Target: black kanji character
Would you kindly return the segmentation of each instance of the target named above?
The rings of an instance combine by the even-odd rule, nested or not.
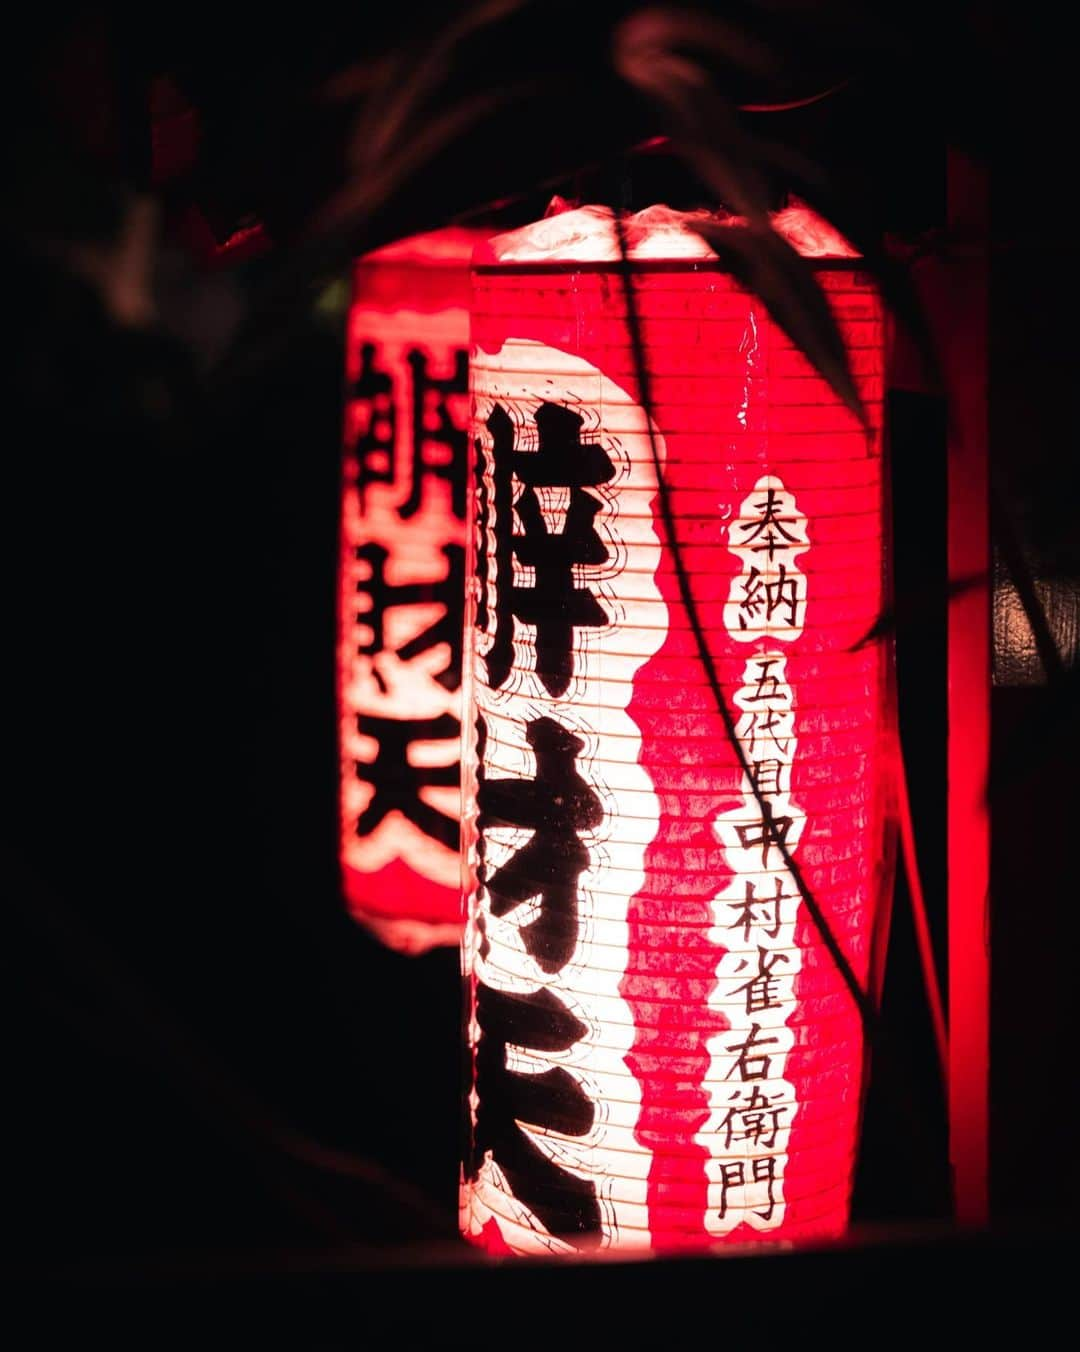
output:
[[[365,503],[367,487],[373,483],[393,484],[395,475],[396,417],[392,376],[375,365],[375,344],[365,343],[361,349],[361,369],[349,392],[351,399],[359,403],[365,416],[354,446],[358,462],[357,482],[361,503]]]
[[[745,881],[745,897],[744,901],[725,903],[737,913],[737,918],[726,928],[731,929],[743,928],[743,940],[748,943],[751,927],[759,927],[766,936],[774,939],[778,936],[781,923],[781,903],[785,900],[794,900],[797,894],[784,894],[783,881],[779,876],[775,878],[775,895],[771,897],[757,897],[754,882],[749,880]],[[755,915],[755,907],[759,908],[759,913]]]
[[[747,714],[740,722],[736,733],[744,743],[748,754],[752,756],[759,743],[768,740],[785,763],[789,758],[790,741],[793,731],[793,716],[789,713],[767,708]]]
[[[513,421],[502,407],[496,404],[486,422],[492,438],[493,502],[481,501],[481,520],[494,528],[496,581],[495,636],[486,660],[490,686],[498,689],[509,676],[513,657],[514,618],[535,626],[536,671],[549,694],[559,696],[568,689],[574,670],[574,630],[607,625],[608,616],[589,588],[575,585],[577,568],[605,563],[609,552],[592,524],[602,504],[584,489],[610,481],[616,471],[602,447],[581,439],[582,416],[563,406],[544,402],[535,413],[537,449],[515,450]],[[570,489],[561,532],[550,533],[536,489],[557,487]],[[532,574],[530,583],[513,580],[514,559]],[[515,504],[513,500],[513,478],[523,486]],[[488,616],[486,596],[478,612]],[[514,532],[515,514],[523,534]],[[486,550],[486,529],[479,546]]]
[[[587,1136],[594,1123],[595,1107],[578,1081],[566,1070],[557,1066],[537,1073],[526,1073],[507,1067],[508,1047],[518,1047],[551,1054],[566,1051],[585,1036],[587,1029],[550,990],[542,989],[527,995],[508,994],[479,983],[476,988],[476,1017],[480,1032],[475,1057],[477,1108],[470,1173],[475,1178],[488,1152],[507,1180],[515,1198],[525,1204],[550,1233],[586,1245],[601,1238],[601,1218],[594,1184],[559,1166],[529,1138],[525,1125],[571,1137]]]
[[[754,660],[754,664],[758,669],[753,693],[740,693],[739,699],[744,703],[764,703],[768,709],[787,709],[790,704],[790,688],[786,685],[781,685],[779,677],[773,673],[773,668],[782,665],[786,659],[780,657],[762,657]]]
[[[455,787],[460,782],[458,763],[434,766],[415,766],[409,763],[409,747],[416,741],[458,741],[460,722],[450,714],[424,719],[390,719],[362,713],[357,716],[357,732],[376,740],[379,749],[373,762],[354,761],[356,777],[374,786],[375,792],[356,824],[356,835],[370,835],[391,811],[398,811],[427,835],[450,849],[459,848],[459,823],[421,799],[418,791],[426,786]]]
[[[786,846],[787,838],[794,823],[794,818],[788,815],[778,816],[768,810],[766,804],[766,810],[760,819],[752,823],[736,822],[735,827],[742,848],[749,849],[761,846],[761,868],[766,871],[769,867],[769,851],[774,848],[778,850]]]
[[[732,1105],[717,1129],[724,1132],[724,1148],[729,1149],[733,1141],[749,1141],[769,1151],[774,1148],[780,1125],[780,1117],[788,1111],[789,1105],[771,1106],[783,1097],[782,1090],[771,1096],[764,1093],[753,1083],[750,1095],[737,1107],[736,1101],[742,1099],[742,1090],[736,1090],[729,1101]],[[736,1119],[740,1120],[741,1129],[736,1128]]]
[[[441,479],[450,485],[452,511],[459,520],[464,520],[465,511],[467,432],[454,421],[448,401],[451,396],[466,396],[468,392],[468,356],[464,349],[455,349],[452,375],[444,380],[429,375],[427,356],[415,348],[406,355],[412,375],[412,456],[410,495],[398,511],[402,518],[409,519],[421,509],[424,483],[428,476]]]
[[[787,576],[785,564],[781,563],[777,568],[777,577],[771,581],[755,567],[751,567],[743,584],[744,598],[739,604],[739,621],[740,629],[748,629],[746,615],[756,618],[763,611],[766,624],[771,623],[774,613],[784,608],[788,614],[781,616],[781,621],[790,627],[798,627],[798,575]]]
[[[767,1182],[767,1210],[755,1212],[761,1219],[767,1221],[771,1220],[775,1210],[776,1203],[773,1193],[773,1189],[776,1179],[776,1156],[767,1157],[756,1157],[751,1160],[751,1182]],[[747,1182],[745,1174],[745,1161],[728,1161],[721,1163],[721,1200],[718,1214],[722,1220],[727,1214],[727,1197],[729,1189],[734,1186],[743,1186]]]
[[[493,827],[507,826],[534,831],[529,841],[489,877],[484,866],[480,881],[489,891],[491,914],[502,917],[528,898],[540,897],[539,917],[521,930],[525,947],[547,973],[559,970],[572,955],[577,939],[579,878],[590,862],[590,856],[578,833],[595,828],[604,819],[601,800],[576,769],[576,759],[585,742],[550,718],[542,717],[527,724],[527,739],[535,754],[537,770],[534,780],[483,778],[478,789],[478,826],[481,837]]]
[[[735,989],[734,994],[745,994],[745,1012],[749,1014],[780,1007],[780,1001],[776,999],[780,977],[773,975],[773,970],[779,962],[788,963],[790,958],[785,954],[771,951],[758,945],[758,971],[747,983]]]
[[[746,548],[754,539],[761,542],[749,546],[753,552],[767,551],[769,560],[773,559],[775,553],[804,543],[797,536],[786,531],[783,526],[797,523],[799,517],[778,515],[782,505],[777,498],[774,488],[768,487],[765,500],[753,504],[754,510],[761,513],[755,520],[745,524],[740,523],[738,527],[746,537],[737,548]]]
[[[749,762],[749,775],[755,789],[763,796],[775,796],[784,792],[781,782],[781,774],[787,767],[787,762],[777,759],[763,759]]]
[[[768,1079],[771,1056],[755,1052],[754,1048],[777,1043],[776,1037],[757,1038],[757,1034],[761,1031],[760,1025],[752,1023],[746,1041],[725,1047],[728,1052],[740,1052],[735,1063],[724,1079],[730,1079],[737,1071],[741,1080],[745,1082]]]
[[[433,678],[447,690],[456,690],[460,685],[462,642],[460,612],[464,589],[464,550],[458,545],[443,546],[442,553],[447,565],[445,577],[437,581],[389,584],[385,580],[385,566],[390,554],[384,546],[371,542],[355,548],[356,559],[368,563],[370,576],[357,582],[356,591],[371,598],[370,609],[356,612],[355,621],[371,628],[371,640],[358,646],[357,652],[372,657],[385,649],[385,614],[391,607],[438,602],[445,607],[444,615],[394,651],[405,662],[443,641],[450,646],[450,658],[445,668]],[[385,681],[375,667],[374,676],[380,688],[385,692]]]
[[[786,846],[788,837],[795,821],[794,817],[789,815],[777,815],[771,811],[767,802],[764,806],[762,817],[753,822],[737,822],[733,823],[741,848],[748,850],[761,846],[761,867],[763,871],[770,868],[770,850],[775,849],[780,851]]]

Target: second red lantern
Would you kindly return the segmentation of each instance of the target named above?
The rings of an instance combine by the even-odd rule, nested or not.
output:
[[[464,229],[448,229],[395,243],[357,260],[348,326],[346,427],[342,500],[338,663],[341,770],[341,862],[344,890],[353,914],[389,945],[410,952],[458,941],[461,931],[459,830],[460,656],[464,586],[469,258],[482,234]]]

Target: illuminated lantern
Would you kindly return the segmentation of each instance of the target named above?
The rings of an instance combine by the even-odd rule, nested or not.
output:
[[[344,890],[352,912],[395,948],[416,952],[437,943],[456,943],[461,933],[461,879],[459,841],[460,686],[468,403],[467,366],[469,255],[482,235],[462,229],[449,229],[392,244],[360,259],[355,265],[353,300],[348,321],[344,467],[342,501],[338,668],[341,774],[341,861]]]
[[[878,296],[825,224],[785,212],[778,225],[796,239],[825,238],[820,277],[842,329],[874,430],[869,436],[771,320],[672,211],[655,207],[628,221],[632,280],[651,385],[653,437],[642,405],[628,323],[626,290],[610,213],[587,207],[498,238],[478,250],[474,266],[471,363],[476,476],[466,647],[466,688],[473,745],[463,764],[472,807],[466,826],[471,883],[464,950],[469,1010],[468,1156],[463,1165],[462,1230],[484,1247],[526,1253],[794,1239],[835,1234],[846,1225],[860,1111],[864,1053],[859,1013],[781,855],[784,842],[859,979],[866,983],[883,860],[885,659],[876,646],[852,648],[877,618],[883,599],[883,502],[880,436],[883,325]],[[760,801],[729,739],[677,581],[674,544],[685,567],[694,609]],[[670,494],[676,540],[668,539],[659,502],[654,447]]]

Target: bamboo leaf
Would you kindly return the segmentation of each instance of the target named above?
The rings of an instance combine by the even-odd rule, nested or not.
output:
[[[845,344],[827,299],[814,274],[813,267],[770,227],[693,221],[692,228],[704,238],[743,286],[760,298],[773,318],[835,393],[864,426],[868,425],[867,415],[850,370]]]
[[[868,207],[865,195],[847,190],[822,166],[800,151],[768,139],[751,136],[759,160],[779,174],[792,191],[817,211],[847,239],[860,255],[862,267],[874,277],[887,308],[912,339],[923,362],[925,373],[933,388],[941,390],[944,384],[940,358],[930,325],[907,266],[890,256],[883,245],[884,225]]]
[[[768,186],[732,104],[721,96],[704,66],[681,49],[689,43],[713,56],[723,54],[731,65],[748,67],[756,73],[773,69],[769,50],[730,26],[695,15],[692,23],[683,11],[651,10],[632,16],[616,30],[613,49],[614,67],[630,84],[653,99],[667,114],[672,143],[716,197],[732,210],[754,222],[764,224],[769,206]]]

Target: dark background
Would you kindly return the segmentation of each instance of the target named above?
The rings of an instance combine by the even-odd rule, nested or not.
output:
[[[360,1244],[453,1242],[457,1176],[458,963],[452,950],[406,959],[382,949],[346,917],[337,884],[334,612],[343,318],[340,257],[303,253],[304,222],[335,176],[339,146],[308,94],[356,32],[250,22],[158,32],[63,9],[12,37],[5,90],[3,257],[7,323],[0,526],[3,554],[3,857],[12,1006],[6,1062],[10,1222],[26,1270],[57,1279],[101,1262],[123,1275],[149,1260],[255,1263]],[[993,1205],[1005,1233],[1053,1234],[1075,1203],[1069,1058],[1075,702],[1067,669],[1049,685],[1036,662],[1018,670],[999,624],[995,696]],[[991,446],[1020,555],[1057,603],[1059,645],[1068,669],[1076,590],[1073,250],[1031,205],[1030,184],[1058,185],[1066,78],[1032,31],[1022,34],[1041,60],[1009,67],[1009,113],[985,113],[993,190]],[[453,146],[377,218],[365,245],[518,190],[518,200],[473,215],[501,228],[538,215],[551,188],[639,208],[656,199],[689,206],[703,194],[670,157],[623,158],[627,147],[656,129],[645,110],[596,76],[610,15],[629,7],[599,5],[569,57],[558,24],[508,46],[487,38],[452,78],[467,86],[523,61],[566,75],[530,108]],[[931,919],[944,952],[945,658],[944,401],[909,388],[890,395],[901,716]],[[903,884],[899,885],[885,992],[886,1050],[872,1078],[854,1214],[867,1225],[948,1221],[946,1124]],[[808,148],[829,144],[901,239],[930,238],[944,225],[949,110],[909,98],[902,116],[880,118],[879,94],[859,88],[789,117],[788,135]],[[167,224],[159,322],[145,330],[118,324],[69,256],[71,243],[111,238],[131,184],[158,196]],[[148,94],[163,71],[198,114],[195,165],[156,182]],[[270,238],[270,251],[233,262],[193,244],[193,209],[218,248],[253,221]],[[432,9],[412,4],[406,16],[368,9],[366,42],[389,42]]]

